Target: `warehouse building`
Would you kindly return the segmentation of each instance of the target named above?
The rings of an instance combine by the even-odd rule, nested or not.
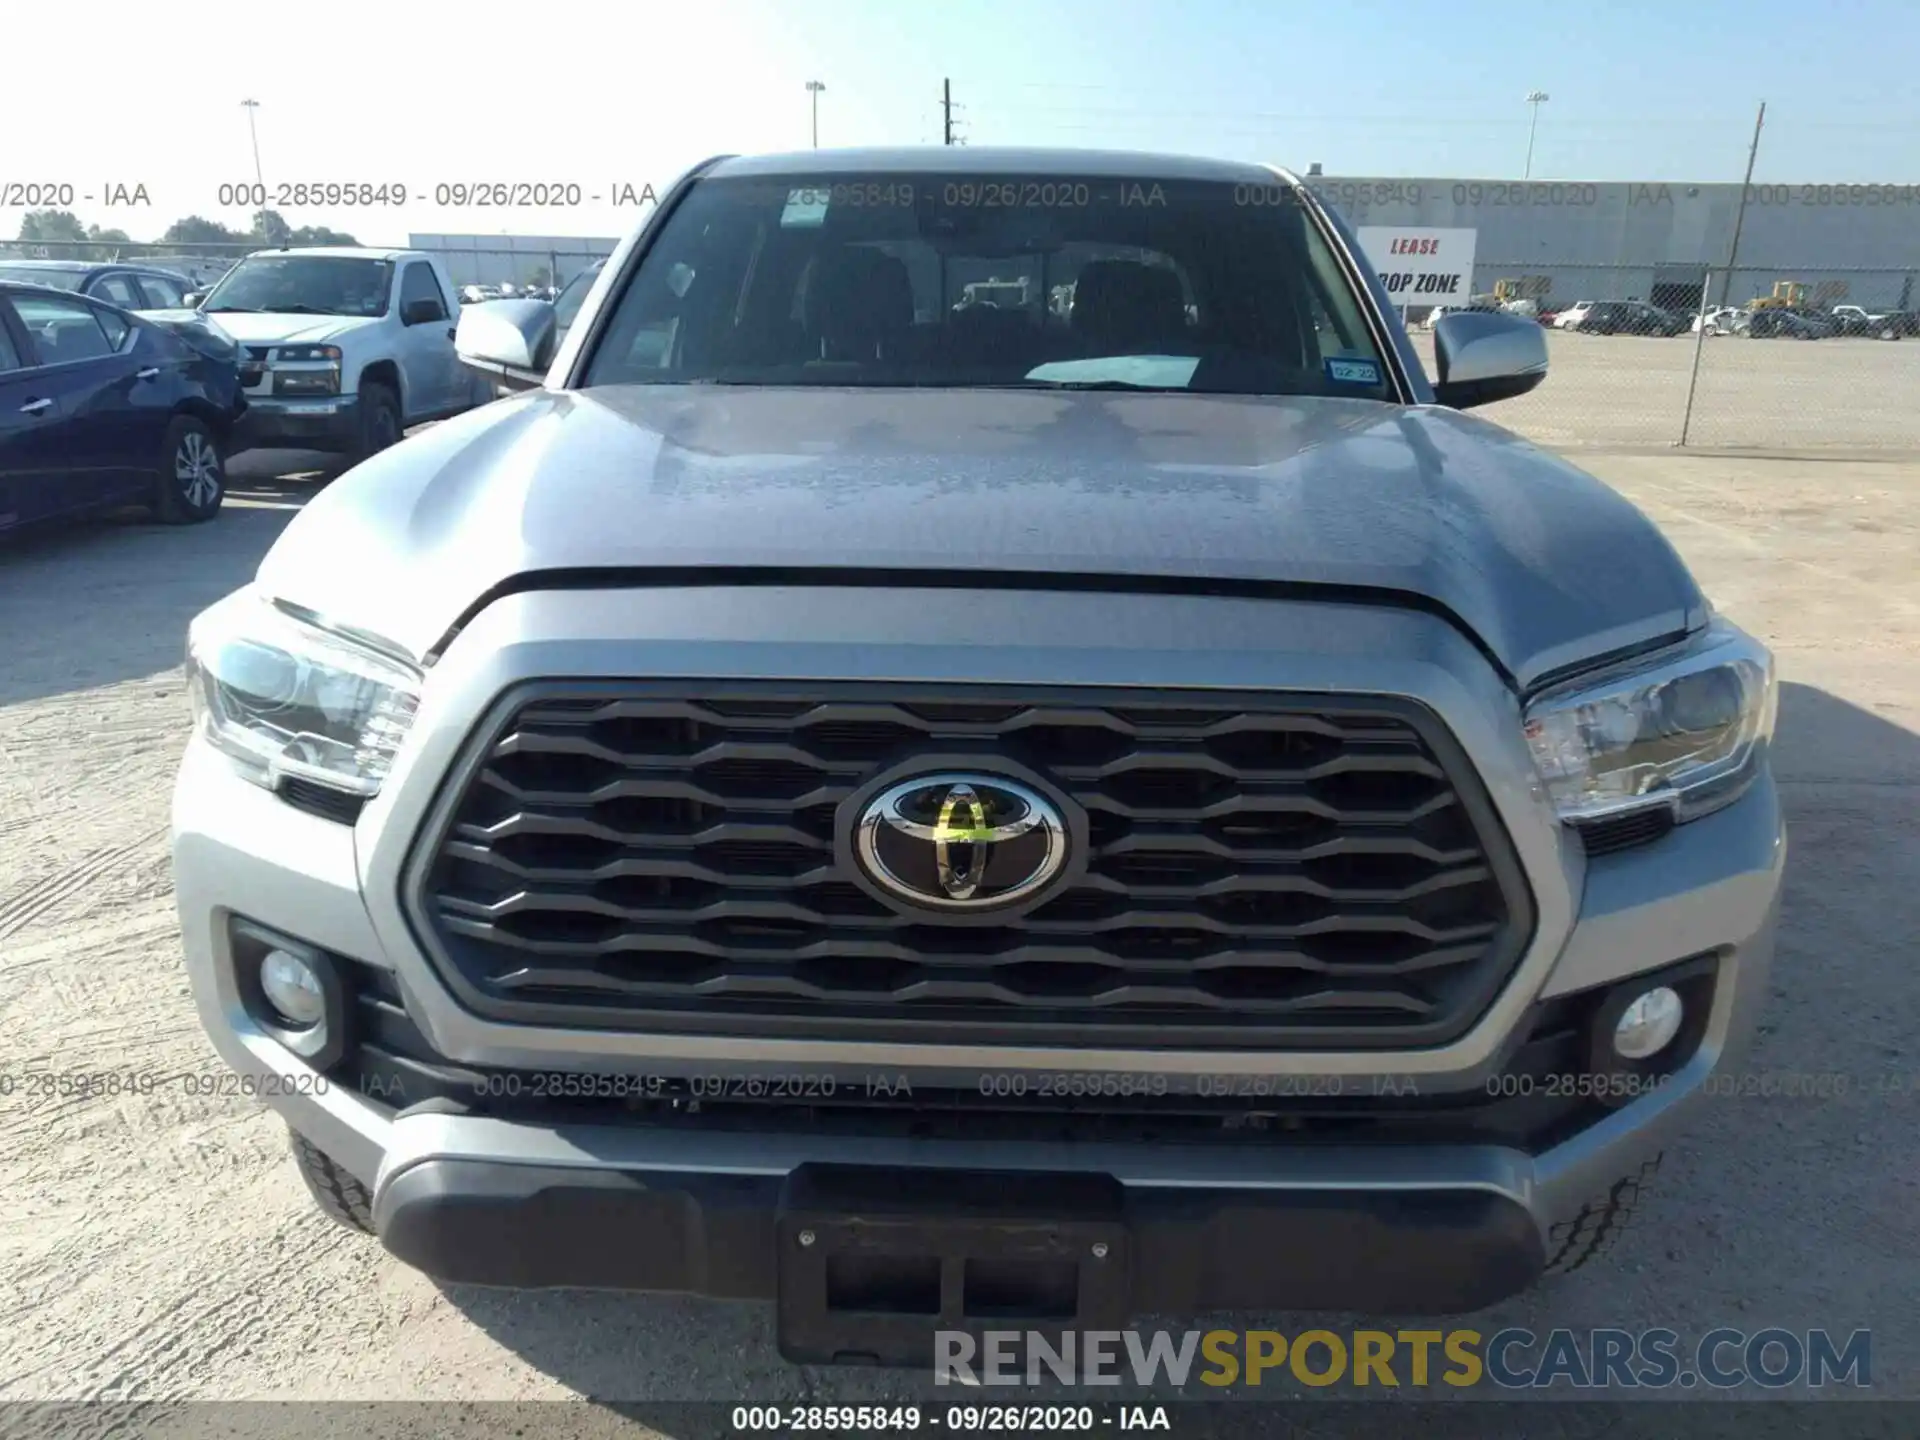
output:
[[[1521,293],[1558,305],[1581,299],[1642,299],[1687,310],[1697,306],[1710,274],[1709,303],[1719,303],[1740,206],[1741,185],[1546,181],[1506,181],[1309,175],[1307,183],[1356,227],[1471,229],[1475,236],[1473,291],[1486,294],[1501,280],[1520,283]],[[1750,188],[1728,300],[1741,304],[1787,280],[1807,286],[1809,303],[1911,309],[1920,294],[1920,185],[1755,184]]]

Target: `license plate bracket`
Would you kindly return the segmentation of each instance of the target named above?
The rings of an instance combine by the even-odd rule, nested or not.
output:
[[[797,1168],[787,1179],[776,1224],[778,1343],[783,1357],[794,1363],[865,1363],[889,1366],[933,1366],[936,1331],[960,1331],[978,1338],[986,1330],[1060,1332],[1120,1328],[1129,1312],[1131,1254],[1120,1186],[1105,1176],[808,1166]]]

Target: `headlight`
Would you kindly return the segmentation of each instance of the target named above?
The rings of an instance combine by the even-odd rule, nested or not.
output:
[[[1696,638],[1675,649],[1576,680],[1543,693],[1526,706],[1525,733],[1535,763],[1562,821],[1578,823],[1663,804],[1673,809],[1677,821],[1690,820],[1738,799],[1758,772],[1773,732],[1777,702],[1773,660],[1766,648],[1724,620],[1716,620]]]
[[[299,777],[354,795],[371,796],[379,790],[416,713],[421,679],[419,670],[363,641],[294,616],[244,590],[199,615],[190,629],[187,664],[189,690],[198,728],[211,744],[235,760],[248,778],[271,789],[283,777]]]
[[[340,374],[338,369],[304,371],[277,371],[274,375],[273,393],[277,396],[331,396],[339,394]]]
[[[339,394],[341,350],[333,345],[278,346],[274,352],[273,393],[277,396],[329,396]],[[286,370],[277,368],[285,365],[324,366],[328,368]]]

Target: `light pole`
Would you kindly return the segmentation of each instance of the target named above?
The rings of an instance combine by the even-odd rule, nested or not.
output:
[[[1530,123],[1529,138],[1524,178],[1530,179],[1535,136],[1540,105],[1551,98],[1545,91],[1535,90],[1525,95],[1525,101],[1532,109],[1532,118]]]
[[[806,89],[810,92],[812,112],[812,147],[818,149],[818,96],[826,90],[825,84],[816,80],[809,80],[806,84]]]
[[[254,112],[259,108],[259,102],[252,99],[246,99],[239,103],[246,109],[256,171],[256,180],[262,193],[262,199],[264,204],[264,183],[259,154]]]

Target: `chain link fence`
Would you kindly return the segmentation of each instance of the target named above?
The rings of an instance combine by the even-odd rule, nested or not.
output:
[[[1737,151],[1729,142],[1722,178],[1697,184],[1308,176],[1306,184],[1356,229],[1381,269],[1405,284],[1406,256],[1451,256],[1405,287],[1410,300],[1439,289],[1449,305],[1500,307],[1537,316],[1549,325],[1550,374],[1536,392],[1488,411],[1495,421],[1553,446],[1683,446],[1720,449],[1867,451],[1920,449],[1920,420],[1912,401],[1920,360],[1920,185],[1738,182],[1764,147],[1759,124]],[[1854,162],[1871,161],[1887,127],[1866,122],[1852,127]],[[1410,305],[1406,317],[1432,372],[1428,310]],[[1764,140],[1805,157],[1808,137],[1776,128]]]
[[[14,241],[0,241],[0,266],[15,262],[69,266],[127,265],[170,272],[200,289],[212,286],[244,255],[265,247],[257,243],[239,244],[209,243],[184,244],[84,241]]]
[[[418,250],[439,256],[456,288],[481,287],[498,292],[509,286],[515,294],[561,289],[584,269],[611,253],[618,243],[615,239],[490,237],[483,243],[471,236],[417,235],[386,245],[374,244],[361,248]],[[259,243],[207,244],[0,241],[0,266],[10,261],[149,267],[178,275],[198,291],[212,288],[243,256],[270,248]],[[294,243],[286,249],[309,248]]]
[[[410,247],[440,256],[456,286],[511,287],[517,292],[529,289],[562,288],[586,267],[610,254],[619,242],[613,239],[552,238],[501,236],[482,240],[468,236],[416,234],[410,237]]]
[[[1661,280],[1655,266],[1541,265],[1535,261],[1532,274],[1518,265],[1475,263],[1473,303],[1529,311],[1546,329],[1551,364],[1547,380],[1533,393],[1490,409],[1488,418],[1552,447],[1659,446],[1783,450],[1920,450],[1920,293],[1915,270],[1765,266]],[[1434,373],[1430,326],[1438,311],[1409,310],[1409,329],[1430,375]]]

